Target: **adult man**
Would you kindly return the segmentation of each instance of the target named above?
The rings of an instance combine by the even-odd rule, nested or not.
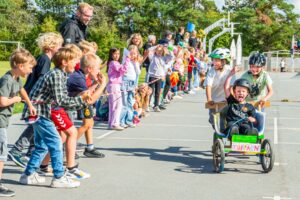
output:
[[[64,45],[67,44],[73,43],[78,45],[78,43],[82,40],[86,40],[87,38],[87,26],[92,18],[94,8],[88,4],[86,3],[80,3],[77,9],[76,14],[76,15],[71,18],[68,19],[64,22],[63,23],[60,28],[60,32],[62,35],[64,39]]]

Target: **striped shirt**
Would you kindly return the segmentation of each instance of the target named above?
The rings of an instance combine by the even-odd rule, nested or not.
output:
[[[68,109],[72,108],[77,110],[82,108],[85,104],[80,96],[74,97],[69,97],[67,90],[67,74],[57,67],[52,70],[48,72],[42,77],[41,76],[30,92],[29,97],[31,100],[34,107],[36,108],[38,116],[41,116],[51,120],[51,107],[62,107]],[[26,119],[30,115],[29,110],[26,105],[23,111],[22,118]]]

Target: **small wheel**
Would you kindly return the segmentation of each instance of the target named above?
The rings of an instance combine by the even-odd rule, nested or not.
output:
[[[224,145],[221,139],[217,139],[214,144],[213,153],[213,161],[214,171],[218,173],[220,173],[224,170],[225,156],[224,149]]]
[[[264,149],[265,153],[260,155],[260,159],[262,166],[263,169],[265,173],[267,173],[271,171],[274,165],[275,157],[271,143],[268,139],[264,139],[262,143],[261,148]]]

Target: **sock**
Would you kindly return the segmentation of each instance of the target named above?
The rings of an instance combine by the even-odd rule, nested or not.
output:
[[[94,149],[94,145],[92,144],[87,144],[87,149],[89,150],[93,150]]]
[[[44,169],[48,168],[48,165],[40,165],[41,170],[42,169]]]
[[[74,168],[78,168],[79,164],[74,165],[76,166],[71,167],[67,167],[67,169],[70,171],[76,169]]]

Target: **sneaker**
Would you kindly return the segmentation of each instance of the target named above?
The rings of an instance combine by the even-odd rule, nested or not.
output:
[[[91,175],[77,168],[71,170],[67,170],[66,176],[72,179],[75,179],[80,180],[90,178]]]
[[[159,109],[162,110],[166,110],[166,106],[164,105],[159,105]]]
[[[156,106],[153,108],[154,112],[160,112],[161,111],[159,107],[157,106]]]
[[[100,152],[96,149],[94,148],[91,150],[90,150],[87,148],[85,148],[85,150],[83,154],[87,157],[94,158],[104,158],[105,156],[104,154]]]
[[[172,98],[175,99],[182,99],[184,97],[177,95],[176,95]]]
[[[192,90],[191,90],[187,93],[192,94],[197,94]]]
[[[38,175],[38,173],[34,172],[34,173],[28,176],[24,173],[21,175],[19,182],[24,185],[35,185],[43,183],[45,183],[45,178]]]
[[[16,164],[16,165],[21,167],[24,168],[26,167],[26,165],[22,160],[22,155],[20,153],[13,149],[11,149],[8,153],[8,158]]]
[[[61,177],[59,178],[53,178],[50,186],[54,188],[73,188],[78,187],[80,186],[80,182],[70,179],[66,174]]]
[[[148,106],[145,110],[146,112],[150,112],[150,108]]]
[[[53,176],[53,169],[49,167],[44,167],[43,169],[41,166],[37,172],[40,176],[51,177]]]
[[[128,126],[127,124],[126,124],[119,125],[125,129],[129,127]]]
[[[169,101],[167,98],[163,100],[164,105],[165,104],[169,104],[170,103],[170,99]]]
[[[0,183],[0,197],[10,197],[15,196],[15,192],[11,190],[10,190],[6,187]]]
[[[108,129],[113,130],[120,131],[124,130],[124,127],[120,126],[113,126]]]
[[[137,126],[134,124],[127,124],[127,126],[131,128],[135,128]]]

